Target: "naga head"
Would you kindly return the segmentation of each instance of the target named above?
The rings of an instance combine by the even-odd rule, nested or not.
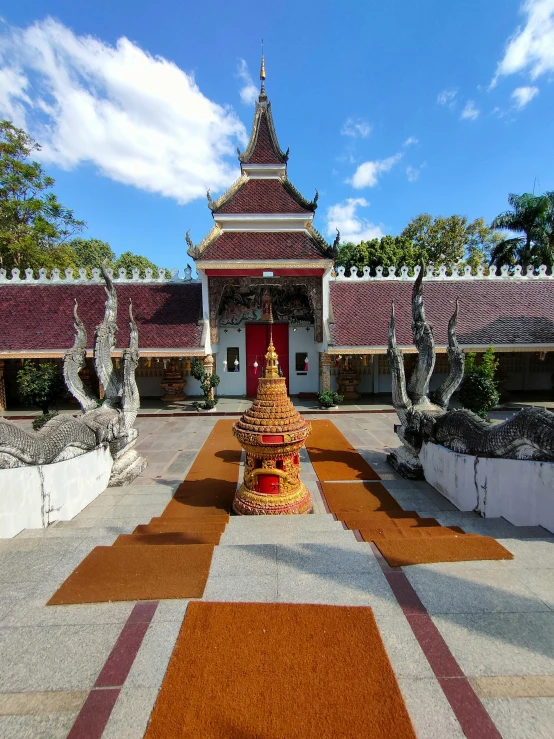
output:
[[[437,418],[436,414],[428,411],[420,411],[413,407],[406,412],[406,425],[404,431],[404,436],[407,443],[419,453],[424,442],[433,440],[434,436],[434,430]]]

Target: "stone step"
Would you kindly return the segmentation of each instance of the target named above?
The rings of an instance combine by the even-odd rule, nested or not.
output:
[[[219,546],[236,546],[294,544],[324,544],[344,546],[352,546],[358,543],[355,538],[353,532],[341,530],[343,531],[328,531],[296,532],[286,531],[280,532],[252,533],[240,535],[236,534],[233,535],[223,534],[220,540]]]
[[[228,527],[240,528],[242,527],[252,529],[257,527],[264,530],[271,528],[286,528],[292,525],[298,528],[306,528],[328,526],[332,527],[338,523],[332,516],[332,514],[320,514],[302,515],[298,516],[294,515],[272,516],[230,516]]]

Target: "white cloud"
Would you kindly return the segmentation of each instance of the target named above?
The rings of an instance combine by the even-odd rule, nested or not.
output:
[[[473,100],[469,100],[466,104],[461,114],[461,119],[475,120],[479,115],[480,111],[476,108]]]
[[[441,105],[448,105],[449,109],[454,109],[456,103],[457,89],[452,88],[450,89],[446,89],[439,93],[437,97],[437,102]]]
[[[255,103],[259,95],[258,89],[254,84],[249,72],[246,61],[243,59],[239,59],[237,75],[242,81],[243,85],[240,91],[240,95],[242,102],[248,105],[251,105]]]
[[[183,204],[206,194],[206,189],[222,190],[236,178],[236,170],[225,158],[234,154],[236,143],[245,141],[246,131],[231,108],[221,106],[208,99],[197,86],[193,76],[162,57],[153,56],[122,36],[113,47],[91,36],[78,36],[65,26],[50,18],[23,29],[5,27],[0,40],[0,115],[19,113],[19,125],[24,125],[42,145],[41,159],[69,170],[87,162],[96,166],[101,174],[114,180],[176,199]]]
[[[415,137],[410,137],[404,142],[404,146],[407,147],[413,145],[415,145],[419,143],[419,140]]]
[[[31,101],[26,92],[28,85],[28,79],[16,69],[0,68],[0,110],[4,118],[10,119],[16,126],[23,127],[25,123],[25,105],[30,105]]]
[[[360,118],[348,118],[343,125],[340,134],[354,138],[367,138],[371,132],[372,128],[370,124]]]
[[[539,88],[535,86],[527,86],[523,87],[519,87],[514,90],[511,96],[514,101],[514,103],[518,109],[521,109],[527,105],[539,92]]]
[[[352,242],[357,243],[375,238],[381,238],[384,234],[380,227],[358,216],[356,211],[358,207],[366,207],[370,204],[363,198],[350,198],[342,202],[331,206],[327,209],[326,218],[327,222],[326,231],[328,236],[334,237],[337,227],[340,232],[341,238],[341,242]]]
[[[380,175],[389,171],[398,163],[403,156],[402,151],[384,160],[367,161],[358,166],[352,178],[346,181],[357,189],[368,187],[372,187],[376,185]]]
[[[531,79],[535,80],[542,74],[554,72],[554,0],[525,0],[519,11],[527,15],[527,20],[524,27],[519,26],[512,37],[508,39],[503,59],[499,62],[495,76],[491,83],[491,87],[495,86],[499,77],[526,71],[530,72]]]
[[[417,180],[419,178],[420,174],[420,169],[414,167],[410,165],[406,168],[406,173],[408,181],[413,182]]]

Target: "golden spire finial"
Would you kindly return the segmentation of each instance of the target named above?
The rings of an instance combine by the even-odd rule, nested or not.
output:
[[[266,77],[265,64],[263,48],[263,38],[262,41],[262,51],[261,62],[260,75],[260,79],[262,82],[265,81]]]
[[[267,97],[265,89],[265,83],[266,75],[265,66],[265,62],[263,50],[263,38],[262,40],[262,51],[260,73],[261,87],[259,99],[259,103],[264,103],[267,101]]]

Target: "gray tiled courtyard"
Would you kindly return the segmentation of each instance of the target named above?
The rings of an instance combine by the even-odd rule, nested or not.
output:
[[[27,530],[0,545],[0,738],[41,737],[51,739],[66,737],[135,603],[125,603],[45,607],[50,596],[95,545],[112,543],[119,533],[127,533],[162,512],[218,418],[210,416],[138,417],[139,448],[150,464],[131,486],[108,489],[72,521],[56,524],[45,531]],[[462,513],[425,483],[402,480],[385,462],[386,449],[399,443],[393,431],[394,413],[375,413],[331,415],[332,420],[382,477],[387,488],[404,509],[437,518],[444,525],[462,525],[465,530],[493,535],[515,555],[514,560],[432,564],[403,568],[410,581],[503,737],[551,737],[554,724],[554,536],[539,527],[516,528],[503,519],[483,519],[472,513]],[[269,519],[232,518],[215,553],[204,599],[371,605],[418,737],[462,737],[460,726],[369,546],[357,541],[324,511],[308,456],[303,452],[303,476],[314,497],[315,516]],[[102,736],[136,739],[143,734],[186,610],[187,601],[161,601]]]

